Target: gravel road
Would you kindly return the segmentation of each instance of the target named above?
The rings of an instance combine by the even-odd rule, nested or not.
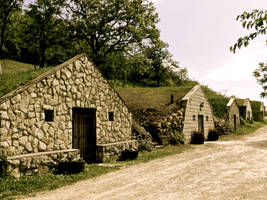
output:
[[[247,199],[256,200],[267,200],[267,126],[262,128],[250,135],[234,141],[229,141],[207,142],[203,145],[196,145],[191,149],[179,154],[128,167],[102,176],[97,178],[84,181],[52,191],[39,193],[34,196],[26,199],[51,200],[121,200],[160,199],[165,200],[169,199],[178,200],[243,200]]]

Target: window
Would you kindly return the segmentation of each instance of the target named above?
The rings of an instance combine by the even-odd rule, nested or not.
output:
[[[53,122],[54,120],[54,111],[52,110],[45,110],[45,121],[48,122]]]
[[[195,115],[193,115],[193,121],[195,121]]]
[[[210,120],[209,119],[208,115],[207,117],[206,115],[206,121]]]
[[[114,112],[109,112],[108,115],[109,121],[114,121]]]

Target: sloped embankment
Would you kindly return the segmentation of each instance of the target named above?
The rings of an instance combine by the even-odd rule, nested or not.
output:
[[[150,88],[116,88],[120,95],[126,103],[133,114],[133,118],[139,125],[144,126],[147,131],[152,135],[153,140],[161,144],[165,145],[170,143],[172,144],[183,143],[183,137],[182,133],[183,127],[183,110],[180,106],[179,102],[192,88],[195,84],[187,84],[189,85],[178,87],[172,87]],[[171,102],[171,98],[173,98],[173,103]]]

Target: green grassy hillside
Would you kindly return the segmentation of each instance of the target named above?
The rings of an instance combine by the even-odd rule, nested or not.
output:
[[[215,116],[220,118],[224,118],[227,110],[227,108],[226,106],[230,98],[220,94],[214,91],[206,86],[203,87],[204,92],[210,103],[213,109],[213,112]]]
[[[133,113],[138,110],[143,110],[150,109],[155,110],[163,114],[167,113],[169,111],[170,97],[172,94],[174,97],[174,102],[179,101],[198,83],[196,82],[188,82],[187,84],[177,87],[169,87],[151,88],[147,87],[143,88],[139,87],[133,88],[135,87],[123,88],[115,88]],[[224,118],[225,117],[227,101],[228,103],[229,98],[222,95],[205,86],[204,85],[203,89],[207,98],[212,106],[214,115],[220,118]]]
[[[178,87],[162,87],[158,88],[152,87],[116,87],[116,89],[120,95],[127,104],[131,111],[151,109],[163,114],[168,113],[170,108],[169,106],[171,98],[170,96],[173,95],[174,97],[174,102],[181,100],[185,95],[188,92],[198,83],[195,81],[189,81]],[[46,68],[35,70],[33,65],[14,61],[10,60],[1,60],[3,73],[0,77],[0,97],[4,95],[38,76],[51,68]],[[207,87],[204,87],[204,91],[209,100],[212,107],[213,107],[214,115],[218,117],[223,118],[225,114],[226,109],[226,105],[229,100],[229,98],[219,94],[212,90]]]
[[[3,74],[1,75],[0,76],[0,97],[4,95],[31,80],[37,77],[37,76],[52,68],[46,68],[35,70],[33,65],[10,60],[6,59],[7,60],[1,60],[2,70]]]
[[[150,109],[158,111],[163,113],[167,112],[168,106],[170,104],[171,100],[171,95],[173,95],[174,101],[175,102],[181,100],[185,95],[187,93],[198,83],[193,82],[179,87],[162,87],[156,88],[152,87],[139,87],[119,88],[115,88],[126,103],[130,109],[131,111],[138,110],[143,110]]]

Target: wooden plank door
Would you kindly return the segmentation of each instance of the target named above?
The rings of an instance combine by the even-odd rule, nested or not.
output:
[[[235,114],[234,115],[234,130],[238,129],[237,128],[237,118]]]
[[[83,159],[88,162],[94,162],[96,158],[96,127],[95,123],[96,119],[96,113],[95,109],[91,109],[73,108],[73,148],[80,149],[80,154]]]
[[[203,115],[198,115],[198,131],[200,131],[203,135],[204,133],[204,119]]]

